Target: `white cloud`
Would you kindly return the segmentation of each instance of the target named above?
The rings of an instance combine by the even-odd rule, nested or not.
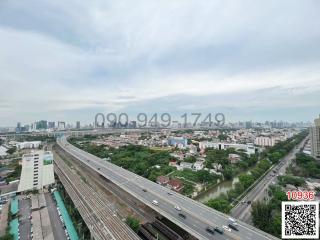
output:
[[[142,106],[147,107],[149,103],[158,108],[167,107],[154,104],[157,100],[169,97],[176,100],[171,111],[186,108],[200,108],[214,106],[233,107],[235,99],[229,96],[240,96],[236,103],[240,107],[264,107],[272,105],[274,108],[294,105],[314,107],[315,111],[319,106],[320,70],[320,29],[319,2],[315,1],[304,2],[296,1],[268,1],[256,3],[244,0],[240,2],[212,1],[105,1],[96,0],[88,2],[71,1],[65,2],[33,1],[27,2],[15,2],[7,1],[0,3],[0,123],[9,124],[13,121],[21,120],[29,121],[39,116],[50,118],[57,112],[79,111],[85,109],[109,109],[116,110],[134,108],[140,111]],[[199,102],[202,97],[209,101],[215,95],[222,96],[223,100],[208,104]],[[267,98],[259,98],[259,91],[275,88],[279,90],[263,93]],[[180,96],[188,96],[189,103],[184,105],[185,98]]]

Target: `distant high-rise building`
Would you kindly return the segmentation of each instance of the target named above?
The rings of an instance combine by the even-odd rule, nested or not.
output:
[[[315,119],[314,122],[314,127],[313,125],[310,129],[311,139],[311,153],[313,157],[319,159],[320,161],[320,115],[319,118]]]
[[[245,123],[246,129],[248,129],[252,128],[252,122],[250,121],[248,121]]]
[[[42,120],[38,122],[37,123],[37,129],[38,129],[42,130],[47,129],[48,125],[47,127],[47,121],[46,120]]]
[[[129,125],[130,128],[136,128],[137,124],[136,121],[131,121]]]
[[[77,121],[76,124],[76,129],[80,129],[80,121]]]
[[[54,129],[55,127],[55,122],[48,122],[48,129]]]
[[[31,124],[31,131],[36,131],[37,127],[37,122],[35,122]]]
[[[19,133],[21,132],[21,123],[19,122],[17,123],[16,132]]]
[[[58,122],[58,129],[61,130],[65,130],[65,122]]]

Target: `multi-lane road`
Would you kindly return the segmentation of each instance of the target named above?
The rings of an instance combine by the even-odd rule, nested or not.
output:
[[[68,153],[76,158],[84,164],[98,172],[103,176],[113,182],[127,192],[162,215],[190,233],[199,239],[212,239],[213,236],[206,231],[206,227],[209,226],[222,228],[223,225],[228,225],[228,220],[229,216],[208,207],[191,199],[170,190],[144,178],[84,151],[68,143],[66,137],[60,137],[57,141],[61,148]],[[239,239],[255,240],[278,239],[266,233],[243,222],[238,222],[238,227],[239,231],[226,231],[221,235],[217,232],[214,234],[214,239]],[[173,206],[179,206],[186,218],[179,217],[178,212]],[[153,200],[158,201],[158,205],[151,204]]]
[[[305,139],[299,144],[284,157],[280,160],[278,164],[274,166],[270,172],[264,176],[256,186],[233,208],[231,212],[234,217],[245,222],[249,222],[251,217],[251,205],[246,202],[252,202],[262,200],[267,196],[267,191],[270,185],[277,183],[277,176],[285,174],[287,167],[291,164],[292,160],[295,156],[295,155],[299,150],[305,143],[307,139]]]

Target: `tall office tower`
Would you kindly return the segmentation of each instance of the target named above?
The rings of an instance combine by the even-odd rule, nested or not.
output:
[[[80,121],[77,121],[76,124],[76,129],[80,129]]]
[[[58,122],[58,130],[65,130],[65,122]]]
[[[47,129],[47,121],[46,120],[42,120],[38,122],[37,123],[37,129],[38,129],[42,130]]]
[[[248,129],[252,128],[252,122],[251,121],[247,121],[245,124],[246,129]]]
[[[19,122],[17,123],[16,132],[19,133],[21,132],[21,123]]]
[[[314,127],[313,125],[310,129],[311,139],[311,153],[313,157],[319,159],[320,161],[320,116],[319,114],[319,118],[315,119],[314,122]]]
[[[50,129],[54,129],[55,127],[55,122],[48,122],[48,128]]]

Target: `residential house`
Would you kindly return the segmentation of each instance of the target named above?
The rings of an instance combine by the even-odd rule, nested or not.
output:
[[[178,192],[183,188],[183,182],[181,180],[177,179],[172,179],[167,183],[167,187],[169,187],[169,188],[174,190]]]
[[[203,163],[205,162],[201,161],[196,161],[193,165],[193,170],[198,171],[203,169],[204,168],[204,164]]]
[[[240,160],[240,155],[236,154],[229,154],[228,157],[229,162],[232,164],[238,163]]]
[[[193,163],[185,162],[181,162],[179,166],[177,166],[178,171],[179,170],[188,169],[192,169]]]
[[[170,180],[168,176],[161,176],[157,177],[156,183],[157,182],[159,184],[163,186],[167,185],[167,184],[169,181]]]
[[[175,160],[170,160],[169,162],[169,166],[176,167],[177,165],[177,161]]]

